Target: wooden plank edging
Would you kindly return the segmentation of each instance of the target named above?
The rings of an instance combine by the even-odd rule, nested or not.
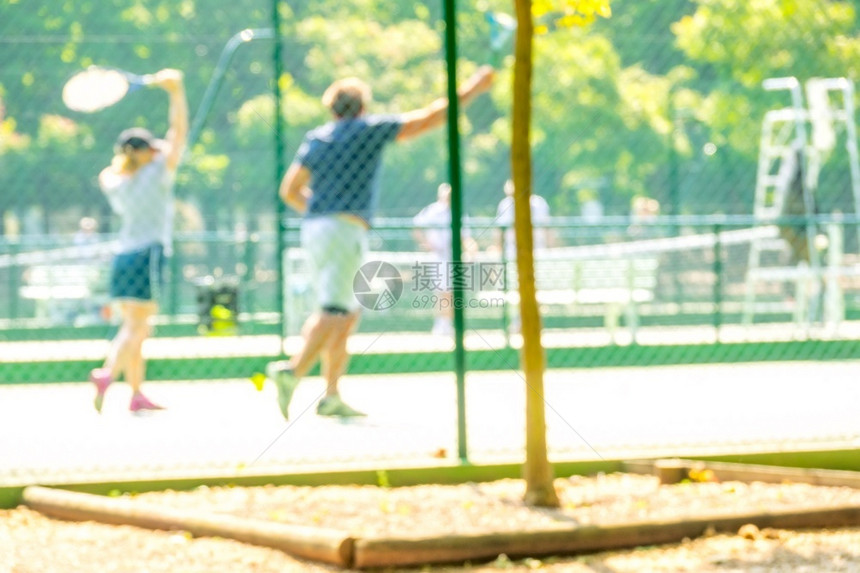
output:
[[[355,540],[353,566],[357,568],[370,568],[490,560],[503,553],[512,558],[584,553],[678,542],[686,538],[696,538],[711,529],[720,532],[736,532],[742,525],[753,524],[761,528],[767,527],[788,529],[851,526],[860,525],[860,505],[845,506],[704,517],[692,519],[644,521],[606,526],[589,525],[555,530],[510,532],[479,535],[453,535],[438,537],[401,537],[359,538]]]
[[[685,538],[694,538],[708,531],[735,532],[743,525],[788,529],[860,526],[860,504],[710,516],[672,520],[646,520],[624,524],[573,526],[560,529],[430,537],[380,537],[358,538],[337,530],[280,523],[205,512],[178,511],[126,498],[114,498],[31,485],[22,492],[23,503],[47,515],[72,520],[91,520],[113,524],[124,524],[159,530],[184,530],[196,536],[216,536],[281,550],[294,556],[344,567],[370,568],[490,560],[503,553],[511,557],[575,554],[677,542]],[[682,479],[689,476],[689,470],[709,469],[720,480],[812,483],[823,486],[860,487],[860,472],[794,468],[674,459],[629,462],[628,470],[666,472]]]
[[[651,462],[654,474],[660,478],[662,484],[671,484],[689,478],[691,471],[710,471],[716,481],[732,481],[774,483],[801,483],[818,486],[860,488],[860,472],[852,471],[809,468],[797,468],[724,462],[709,462],[686,459],[661,459]],[[637,464],[639,470],[644,468],[643,464]]]
[[[129,525],[156,530],[184,530],[195,536],[214,536],[277,549],[298,557],[346,567],[352,566],[354,539],[346,533],[336,530],[267,521],[206,512],[176,510],[138,502],[131,499],[113,498],[30,485],[23,492],[23,503],[33,509],[49,516],[76,521],[97,521],[103,523]]]

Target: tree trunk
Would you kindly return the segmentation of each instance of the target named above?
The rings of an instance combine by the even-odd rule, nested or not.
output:
[[[532,56],[533,25],[530,0],[516,0],[517,25],[513,88],[512,149],[511,155],[512,175],[514,183],[515,232],[517,249],[517,269],[520,299],[521,332],[523,340],[521,360],[526,386],[526,459],[524,469],[526,488],[524,500],[527,505],[558,507],[559,501],[553,482],[553,472],[548,460],[547,450],[543,376],[545,367],[544,353],[541,341],[541,326],[535,291],[533,249],[533,235],[530,204],[531,188],[531,165],[530,142]]]

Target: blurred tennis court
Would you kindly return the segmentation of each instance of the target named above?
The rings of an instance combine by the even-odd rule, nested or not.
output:
[[[319,378],[306,379],[296,393],[289,423],[281,419],[271,385],[258,393],[248,379],[213,382],[166,382],[154,384],[151,392],[169,408],[149,416],[135,416],[126,411],[129,391],[121,385],[111,389],[101,416],[91,408],[92,388],[87,384],[0,386],[0,460],[0,481],[20,483],[140,475],[172,476],[187,473],[300,472],[323,468],[370,468],[457,463],[455,379],[447,374],[349,376],[343,383],[344,396],[369,414],[367,418],[349,422],[320,417],[313,410],[324,386]],[[782,363],[552,370],[546,375],[546,398],[550,459],[560,461],[699,455],[856,447],[860,444],[860,424],[855,407],[860,397],[852,362]],[[469,373],[466,384],[467,437],[471,463],[522,462],[525,381],[514,371]]]
[[[458,412],[454,340],[432,334],[438,293],[424,283],[437,271],[415,237],[415,217],[457,173],[463,229],[478,246],[463,268],[478,278],[463,294],[468,461],[522,460],[525,386],[518,369],[517,278],[499,211],[510,172],[513,50],[508,6],[498,2],[461,3],[451,15],[438,3],[312,3],[283,0],[271,3],[223,3],[207,13],[187,3],[141,4],[129,10],[52,11],[19,1],[0,8],[0,43],[9,57],[0,74],[0,462],[0,480],[38,482],[46,475],[99,476],[213,469],[236,471],[458,462]],[[581,30],[546,25],[533,73],[532,193],[545,198],[550,217],[539,225],[553,241],[537,252],[535,274],[547,360],[546,400],[551,458],[565,460],[825,447],[858,447],[856,361],[860,355],[860,173],[853,111],[857,15],[837,2],[782,11],[738,10],[730,2],[616,2],[611,17]],[[498,85],[462,114],[457,129],[386,151],[369,257],[397,267],[404,290],[392,308],[364,312],[342,392],[369,417],[349,424],[318,417],[313,410],[322,382],[312,376],[298,390],[290,424],[280,417],[271,385],[257,393],[249,378],[271,359],[292,355],[302,323],[316,307],[308,259],[299,242],[300,218],[278,199],[277,187],[305,132],[330,119],[320,95],[335,78],[358,75],[374,84],[374,114],[412,110],[446,94],[449,58],[456,59],[460,81],[489,60],[497,67]],[[87,374],[105,358],[118,321],[107,295],[106,275],[119,225],[95,178],[110,161],[118,132],[131,124],[166,133],[164,93],[142,88],[103,107],[71,107],[61,98],[65,82],[95,64],[146,74],[168,67],[183,70],[192,116],[189,148],[176,177],[175,245],[153,338],[146,341],[147,382],[167,410],[144,418],[129,414],[127,385],[111,387],[102,416],[95,413]],[[211,294],[218,285],[228,285],[235,304],[216,318]],[[746,32],[764,24],[768,29],[766,51],[781,57],[750,60],[760,38]],[[461,51],[451,55],[442,29],[455,30]],[[725,48],[716,55],[702,49],[701,37]],[[804,39],[829,38],[843,50]],[[227,315],[222,332],[212,325]]]

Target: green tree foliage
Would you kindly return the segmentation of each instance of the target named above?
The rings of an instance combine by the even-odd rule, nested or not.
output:
[[[700,0],[695,14],[685,16],[673,26],[679,47],[692,59],[710,64],[719,76],[733,79],[742,86],[757,88],[766,77],[791,75],[806,79],[812,76],[855,75],[859,65],[855,58],[860,44],[855,37],[855,9],[850,3],[837,1],[811,2],[792,0],[762,0],[754,2],[745,2],[738,0]]]
[[[856,15],[854,6],[845,2],[800,2],[793,0],[765,0],[757,2],[742,2],[731,0],[701,0],[694,14],[685,16],[672,26],[679,48],[693,61],[699,63],[714,81],[709,86],[700,80],[699,84],[708,97],[701,110],[700,119],[712,127],[719,138],[745,154],[757,153],[757,124],[743,120],[749,117],[760,117],[766,108],[772,106],[774,98],[765,96],[761,87],[764,79],[772,77],[795,76],[802,82],[812,77],[858,77],[860,42],[856,37]]]
[[[695,118],[710,129],[710,139],[720,151],[703,164],[705,175],[712,173],[725,181],[725,188],[731,190],[731,163],[750,165],[758,154],[760,119],[768,109],[791,104],[787,93],[776,94],[763,91],[762,83],[766,78],[794,76],[803,84],[812,77],[845,77],[855,80],[860,74],[860,41],[857,37],[857,3],[840,1],[810,2],[795,0],[759,0],[755,2],[736,0],[697,0],[696,11],[681,18],[671,26],[677,45],[696,70],[696,77],[689,83],[703,94],[694,112]],[[835,197],[825,201],[832,208],[854,209]],[[824,192],[839,195],[838,187],[847,187],[847,182],[824,187]],[[751,212],[751,202],[748,197],[744,202],[736,201],[742,212]],[[844,156],[837,154],[832,161],[844,161]],[[747,188],[755,181],[747,177]]]

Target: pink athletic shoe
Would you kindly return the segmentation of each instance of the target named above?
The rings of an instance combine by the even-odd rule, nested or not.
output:
[[[136,412],[158,410],[164,409],[163,407],[152,402],[140,392],[133,394],[129,407],[131,412]]]
[[[105,393],[112,382],[111,373],[103,368],[97,368],[90,371],[89,379],[95,386],[97,391],[94,402],[95,409],[100,413],[101,412]]]

